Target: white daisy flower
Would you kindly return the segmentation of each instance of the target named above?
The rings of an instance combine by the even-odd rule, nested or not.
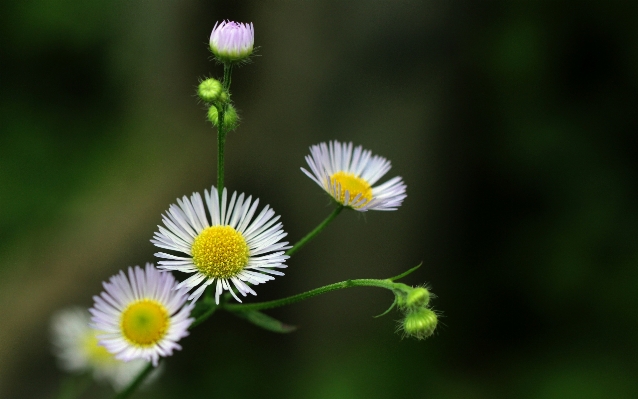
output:
[[[223,191],[221,205],[214,185],[209,193],[206,189],[204,194],[206,207],[199,193],[193,193],[190,200],[185,196],[177,201],[178,205],[172,204],[162,218],[165,227],[160,226],[151,242],[159,247],[183,253],[188,256],[177,256],[161,252],[154,255],[167,260],[158,262],[160,268],[185,272],[194,274],[177,286],[190,290],[200,285],[187,299],[196,301],[210,284],[216,283],[215,299],[217,304],[223,291],[228,290],[238,302],[242,302],[234,292],[233,287],[244,296],[248,294],[257,295],[247,283],[257,285],[274,279],[273,275],[285,275],[274,268],[286,268],[285,260],[289,258],[284,251],[289,248],[288,242],[279,242],[288,234],[283,231],[281,222],[276,223],[280,217],[267,205],[253,220],[259,201],[234,192],[228,203],[226,187]]]
[[[118,359],[125,361],[141,358],[151,362],[157,366],[160,357],[171,356],[174,349],[178,350],[182,348],[177,342],[188,334],[188,328],[195,319],[189,317],[194,304],[184,305],[187,299],[185,290],[175,290],[177,282],[172,274],[160,271],[148,262],[144,270],[138,266],[128,269],[128,279],[122,270],[103,284],[105,290],[98,296],[94,296],[95,306],[89,310],[92,315],[93,327],[104,332],[98,336],[100,343]]]
[[[395,177],[380,185],[374,187],[372,186],[390,170],[392,164],[386,159],[377,155],[372,156],[371,150],[364,150],[359,146],[353,149],[352,143],[341,143],[334,141],[327,143],[323,143],[309,147],[311,154],[305,157],[311,172],[303,168],[300,169],[334,198],[339,203],[358,211],[377,210],[396,210],[407,196],[405,193],[406,187],[401,177]]]
[[[52,317],[51,331],[54,350],[61,368],[66,371],[75,373],[90,372],[96,381],[108,381],[117,392],[127,386],[148,363],[141,358],[127,363],[117,359],[103,347],[99,345],[97,336],[103,333],[90,327],[90,315],[88,310],[74,307],[60,311]]]

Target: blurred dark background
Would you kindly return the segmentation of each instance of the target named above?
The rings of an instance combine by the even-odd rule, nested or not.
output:
[[[215,182],[215,137],[194,94],[198,79],[222,74],[206,47],[213,24],[223,18],[254,23],[259,57],[233,74],[233,97],[244,123],[227,139],[227,186],[259,197],[280,213],[291,242],[297,240],[330,212],[325,194],[299,171],[310,145],[333,139],[354,142],[392,160],[390,176],[402,175],[408,186],[408,198],[398,212],[344,213],[316,240],[290,260],[287,275],[261,287],[253,301],[277,298],[348,278],[386,278],[423,262],[424,266],[404,281],[413,285],[429,282],[443,317],[436,335],[422,343],[394,334],[398,312],[373,320],[392,302],[392,294],[372,288],[357,288],[329,294],[268,313],[301,328],[291,335],[271,334],[224,313],[215,315],[183,342],[184,349],[166,362],[165,378],[135,397],[278,398],[638,398],[638,294],[638,26],[637,2],[397,1],[93,1],[27,0],[0,3],[0,118],[0,398],[54,398],[64,376],[51,355],[48,326],[53,311],[74,304],[89,307],[102,282],[121,268],[154,260],[150,239],[162,214],[177,197],[207,188]],[[94,386],[86,398],[109,398],[111,388]]]

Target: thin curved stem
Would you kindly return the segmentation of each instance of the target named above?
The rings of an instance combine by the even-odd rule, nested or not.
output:
[[[222,305],[223,309],[234,312],[241,311],[248,311],[268,309],[274,308],[287,305],[329,292],[345,288],[367,286],[384,288],[393,291],[397,284],[387,279],[382,280],[378,279],[353,279],[331,284],[321,287],[299,294],[277,300],[250,304],[226,304]]]
[[[311,240],[317,235],[331,222],[335,219],[344,208],[344,205],[338,205],[336,209],[323,221],[314,229],[290,248],[286,251],[286,255],[292,256],[295,253]]]
[[[216,311],[218,307],[213,300],[212,303],[210,303],[209,307],[205,312],[195,319],[195,320],[189,327],[189,329],[192,329],[206,320]]]
[[[118,393],[113,399],[123,399],[128,398],[131,394],[135,392],[140,385],[141,385],[148,375],[152,372],[154,368],[152,364],[153,363],[149,363],[137,376],[126,388]]]

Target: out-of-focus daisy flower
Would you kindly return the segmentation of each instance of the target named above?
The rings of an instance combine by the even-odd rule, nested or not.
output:
[[[182,349],[177,342],[188,334],[188,328],[195,319],[189,318],[193,305],[184,305],[186,301],[186,290],[175,290],[177,282],[171,274],[159,270],[149,263],[144,270],[138,266],[128,269],[128,278],[122,271],[103,284],[105,290],[98,296],[94,296],[95,306],[89,310],[92,315],[92,327],[104,332],[98,336],[100,343],[119,360],[128,361],[139,358],[152,362],[156,367],[160,357],[170,356],[174,349]]]
[[[227,290],[241,303],[231,286],[233,286],[245,297],[247,293],[256,294],[247,283],[256,285],[274,279],[273,275],[284,275],[273,268],[286,268],[285,260],[289,258],[283,251],[288,248],[288,242],[279,242],[288,234],[283,231],[281,222],[277,222],[279,218],[268,205],[253,219],[258,206],[259,200],[252,201],[252,197],[245,198],[243,193],[238,196],[235,191],[227,201],[227,191],[224,187],[221,204],[214,185],[210,192],[205,189],[206,208],[200,193],[193,193],[190,200],[185,196],[177,201],[178,205],[172,204],[162,219],[165,227],[160,226],[151,242],[159,247],[184,253],[186,257],[173,255],[161,252],[154,255],[167,260],[160,261],[158,267],[168,270],[175,270],[194,274],[177,286],[190,290],[201,284],[188,298],[194,301],[200,297],[208,285],[216,283],[215,299],[218,304],[222,291]]]
[[[91,372],[95,380],[109,382],[115,390],[119,390],[128,385],[148,363],[141,358],[127,363],[117,359],[103,347],[99,345],[97,336],[103,333],[90,327],[90,315],[88,310],[74,307],[60,311],[53,316],[51,327],[54,350],[61,368],[66,371],[76,373]]]
[[[304,157],[311,171],[301,168],[301,170],[327,192],[339,203],[358,211],[377,210],[396,210],[406,197],[406,186],[403,182],[401,177],[395,177],[382,184],[372,187],[375,183],[385,175],[391,168],[390,162],[381,156],[375,155],[359,146],[353,149],[352,143],[340,143],[336,141],[322,144],[310,146],[311,155]]]
[[[253,24],[241,23],[230,21],[223,21],[215,24],[210,37],[210,48],[216,58],[223,62],[235,62],[243,60],[250,56],[253,51],[254,41],[254,31]]]

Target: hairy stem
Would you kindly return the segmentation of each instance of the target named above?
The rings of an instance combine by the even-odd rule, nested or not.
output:
[[[345,288],[367,286],[384,288],[390,290],[394,290],[396,284],[387,279],[382,280],[378,279],[353,279],[331,284],[321,287],[299,294],[276,300],[258,303],[248,304],[224,304],[223,309],[234,312],[269,309],[287,305],[329,292]]]
[[[217,187],[219,200],[221,201],[222,194],[224,186],[224,157],[225,141],[227,132],[224,131],[224,119],[227,109],[228,103],[224,103],[218,110],[217,136],[218,154],[217,181]],[[224,91],[230,99],[229,89],[231,82],[232,63],[224,63],[224,74],[222,84]]]

